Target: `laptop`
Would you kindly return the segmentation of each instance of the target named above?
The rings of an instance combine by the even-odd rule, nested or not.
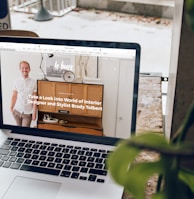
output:
[[[107,42],[34,38],[22,38],[0,37],[0,93],[1,101],[0,120],[1,125],[0,136],[0,199],[22,199],[26,198],[47,199],[88,199],[121,199],[124,190],[112,180],[106,167],[106,159],[109,153],[114,150],[116,144],[119,140],[129,138],[135,132],[138,90],[138,85],[140,58],[140,46],[136,43]]]

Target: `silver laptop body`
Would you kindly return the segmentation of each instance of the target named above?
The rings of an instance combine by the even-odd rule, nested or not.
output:
[[[59,40],[35,38],[14,38],[0,37],[0,78],[1,90],[0,94],[1,100],[0,120],[1,125],[0,136],[0,199],[30,199],[34,198],[39,199],[88,199],[118,199],[122,197],[123,189],[112,181],[105,164],[108,154],[113,150],[118,140],[130,137],[135,131],[138,90],[138,83],[140,59],[140,46],[134,43],[130,43],[70,40]]]

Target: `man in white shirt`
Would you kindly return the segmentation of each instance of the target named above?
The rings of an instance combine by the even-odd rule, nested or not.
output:
[[[11,101],[11,110],[14,116],[17,125],[20,126],[30,127],[31,123],[32,120],[36,120],[36,104],[34,100],[36,99],[37,93],[37,88],[36,81],[33,79],[29,77],[30,69],[30,65],[29,63],[25,61],[21,61],[19,65],[19,68],[21,72],[22,76],[21,78],[17,79],[14,83],[13,93]]]

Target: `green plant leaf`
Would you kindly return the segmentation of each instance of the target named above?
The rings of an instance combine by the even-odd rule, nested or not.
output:
[[[122,141],[116,149],[116,150],[109,155],[107,162],[108,168],[114,180],[119,184],[123,186],[134,196],[138,199],[144,199],[145,189],[148,178],[154,174],[158,173],[159,174],[163,174],[163,163],[160,161],[148,163],[134,163],[134,161],[137,156],[141,152],[141,148],[135,146],[135,147],[130,145],[128,141]],[[142,141],[145,143],[150,144],[150,143],[155,145],[156,140],[160,142],[162,137],[160,135],[160,138],[156,137],[156,139],[152,139],[152,137],[144,135],[145,136],[138,136],[130,139],[135,140]],[[162,144],[167,143],[167,142],[162,139]]]
[[[153,199],[166,199],[164,192],[157,192],[159,193],[155,193],[152,198]]]
[[[115,151],[110,154],[107,161],[107,164],[109,171],[113,178],[117,183],[122,185],[125,184],[126,180],[126,174],[130,165],[134,160],[137,155],[139,154],[140,150],[137,148],[132,147],[128,147],[126,144],[126,141],[121,141],[123,142],[120,142],[118,147],[117,147]]]
[[[147,183],[148,179],[155,174],[159,174],[163,173],[163,163],[160,161],[156,162],[153,162],[136,164],[134,167],[129,168],[129,170],[126,174],[126,179],[127,179],[124,185],[125,188],[137,199],[144,199],[145,197],[145,190]]]
[[[193,193],[194,193],[194,173],[190,171],[183,169],[182,168],[179,172],[179,176],[178,174],[180,180],[181,180],[190,188]]]
[[[186,14],[185,14],[188,25],[192,28],[193,32],[194,30],[194,0],[186,0],[186,7],[185,5]]]
[[[194,154],[194,144],[184,143],[168,143],[164,136],[158,135],[159,134],[154,134],[148,133],[150,134],[142,134],[144,135],[135,136],[128,140],[127,143],[129,147],[135,147],[141,149],[151,150],[159,153],[164,155],[173,156],[193,156]]]
[[[149,149],[154,150],[159,148],[165,148],[169,146],[169,144],[163,135],[151,133],[145,133],[147,134],[143,134],[136,136],[131,137],[128,141],[128,145],[135,147],[137,147],[143,149]]]

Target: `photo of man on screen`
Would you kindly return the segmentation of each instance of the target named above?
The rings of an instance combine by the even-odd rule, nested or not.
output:
[[[34,98],[32,97],[37,95],[37,90],[36,81],[29,76],[30,70],[30,64],[26,61],[21,61],[19,65],[19,68],[21,72],[22,77],[15,80],[11,102],[11,112],[12,112],[15,119],[17,125],[20,126],[30,127],[31,123],[31,121],[36,119],[36,107],[35,103],[29,103],[29,97]]]

